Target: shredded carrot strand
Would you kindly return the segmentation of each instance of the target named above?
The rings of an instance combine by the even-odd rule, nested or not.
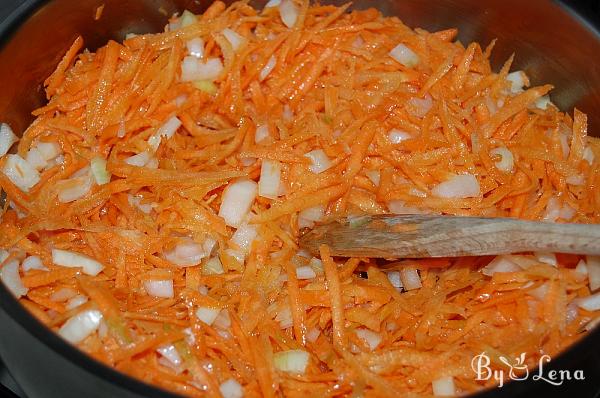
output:
[[[493,256],[433,259],[332,258],[326,245],[317,254],[302,251],[298,239],[315,224],[365,214],[418,213],[517,218],[555,222],[600,223],[600,140],[588,136],[587,117],[579,109],[567,115],[546,99],[550,84],[531,88],[524,72],[511,76],[514,54],[495,72],[490,62],[496,39],[483,49],[478,43],[460,44],[455,27],[437,32],[410,29],[397,18],[384,17],[377,9],[353,10],[351,6],[311,5],[308,0],[284,1],[281,5],[297,11],[295,24],[288,28],[276,6],[257,11],[246,2],[214,2],[201,14],[172,15],[164,32],[130,36],[122,43],[111,41],[94,52],[84,51],[83,38],[77,37],[44,84],[49,102],[33,112],[35,119],[22,135],[15,154],[26,162],[44,154],[28,188],[7,167],[18,158],[0,157],[0,186],[7,198],[0,221],[0,270],[17,265],[21,304],[55,332],[85,311],[100,311],[103,320],[77,346],[92,357],[124,373],[182,395],[220,397],[222,384],[235,379],[247,397],[364,396],[432,396],[434,381],[451,375],[458,396],[493,386],[494,380],[476,380],[470,372],[473,355],[489,352],[492,370],[506,369],[499,358],[526,352],[528,366],[536,366],[542,352],[555,356],[586,333],[600,315],[579,305],[596,293],[579,271],[592,263],[584,255],[557,256],[553,267],[533,253],[508,254],[497,260],[511,272],[495,272]],[[53,249],[65,250],[68,260],[86,258],[72,268],[53,263]],[[418,55],[407,62],[392,51],[400,43]],[[292,373],[283,359],[291,354],[306,359]],[[468,175],[469,187],[455,183]]]

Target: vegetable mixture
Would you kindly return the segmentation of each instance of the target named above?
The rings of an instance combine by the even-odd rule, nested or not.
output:
[[[260,11],[241,1],[227,7],[217,0],[201,16],[186,12],[171,19],[163,34],[129,35],[122,44],[112,41],[92,54],[78,37],[45,84],[48,104],[33,113],[36,118],[19,140],[6,123],[0,129],[0,185],[7,196],[0,227],[1,279],[27,309],[44,324],[94,358],[136,378],[186,396],[264,397],[431,395],[461,395],[494,385],[495,380],[477,380],[470,361],[482,352],[490,357],[492,369],[505,369],[524,352],[527,366],[536,366],[542,353],[554,356],[584,335],[600,320],[600,258],[548,253],[521,253],[499,256],[387,261],[364,258],[332,258],[324,245],[316,258],[298,248],[298,236],[318,222],[360,214],[407,213],[501,216],[553,222],[599,223],[600,219],[600,142],[587,136],[586,116],[581,112],[563,113],[548,99],[549,85],[531,87],[525,72],[511,70],[512,57],[495,73],[488,62],[495,42],[484,47],[458,42],[456,28],[435,32],[408,28],[397,17],[385,17],[375,9],[351,11],[349,6],[309,5],[307,0],[272,0]]]

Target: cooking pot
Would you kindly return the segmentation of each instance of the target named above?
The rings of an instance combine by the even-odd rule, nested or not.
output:
[[[550,97],[560,109],[569,110],[576,107],[588,114],[590,135],[600,134],[600,65],[594,63],[600,59],[600,34],[591,22],[565,4],[548,0],[441,0],[433,1],[411,0],[354,1],[354,8],[376,7],[388,15],[397,15],[409,26],[422,27],[431,31],[459,27],[459,39],[464,43],[477,41],[485,45],[495,38],[499,40],[493,52],[492,62],[496,68],[515,51],[514,69],[524,69],[534,84],[547,82],[556,86]],[[199,13],[209,5],[209,0],[0,0],[0,13],[8,7],[16,7],[0,24],[0,121],[8,123],[20,134],[32,120],[31,111],[44,104],[43,81],[53,70],[77,35],[82,34],[87,48],[93,50],[111,39],[122,40],[126,33],[148,33],[162,30],[169,16],[184,9]],[[22,307],[0,283],[0,356],[29,398],[109,397],[177,397],[175,395],[126,376],[90,358],[43,326]],[[479,393],[477,397],[554,395],[567,392],[576,396],[593,396],[600,391],[600,328],[598,327],[544,367],[544,371],[586,369],[585,380],[573,380],[557,387],[540,380],[520,381]],[[96,20],[96,10],[103,5],[102,15]]]

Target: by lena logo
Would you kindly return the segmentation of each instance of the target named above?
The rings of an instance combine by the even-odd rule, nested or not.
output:
[[[546,373],[544,371],[544,364],[551,360],[550,356],[546,355],[542,355],[539,359],[537,373],[530,374],[526,364],[526,353],[522,353],[512,361],[504,356],[500,356],[499,360],[508,367],[508,372],[503,369],[493,369],[490,367],[491,361],[487,354],[484,352],[473,357],[471,364],[472,369],[476,375],[476,380],[494,380],[498,383],[498,387],[502,387],[506,381],[510,380],[519,381],[526,380],[531,376],[532,380],[536,381],[540,380],[556,386],[562,385],[567,380],[585,380],[583,370],[577,370],[573,371],[567,370],[551,370]]]

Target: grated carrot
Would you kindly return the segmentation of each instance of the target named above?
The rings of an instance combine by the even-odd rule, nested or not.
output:
[[[0,186],[7,196],[0,223],[0,246],[12,261],[38,255],[47,270],[18,271],[27,292],[19,301],[53,331],[82,311],[95,308],[103,313],[103,324],[77,346],[92,357],[134,377],[186,396],[222,396],[218,386],[230,378],[238,381],[247,397],[362,396],[432,396],[432,381],[451,375],[460,395],[493,386],[495,380],[476,380],[470,369],[472,357],[486,350],[493,370],[505,369],[499,358],[525,352],[528,366],[535,366],[542,352],[554,356],[579,339],[599,311],[571,311],[577,300],[591,295],[589,281],[573,271],[583,256],[557,256],[557,267],[542,263],[532,252],[505,256],[520,270],[486,275],[481,271],[493,257],[381,260],[332,258],[326,245],[314,259],[300,249],[297,242],[307,226],[341,217],[394,212],[513,217],[561,222],[600,223],[600,140],[588,136],[586,115],[576,109],[570,117],[552,104],[541,110],[537,101],[551,90],[550,84],[514,89],[509,79],[514,55],[495,73],[490,62],[496,39],[483,49],[478,43],[460,44],[454,27],[433,33],[408,28],[397,18],[384,17],[377,9],[353,10],[350,6],[310,5],[308,0],[291,0],[298,13],[293,29],[284,25],[276,6],[257,11],[246,2],[213,2],[202,15],[172,16],[165,32],[133,36],[122,43],[111,41],[94,52],[85,51],[82,37],[76,38],[44,85],[49,103],[32,112],[36,119],[23,134],[16,152],[23,157],[41,144],[56,143],[62,153],[39,171],[39,182],[25,192],[2,172]],[[230,226],[219,216],[227,188],[246,179],[261,183],[238,227]],[[200,81],[182,82],[182,65],[194,38],[204,40],[202,63],[218,60],[224,67],[216,77]],[[67,179],[84,174],[97,156],[105,160],[110,181],[99,186],[92,177],[89,190],[68,203],[59,201]],[[480,192],[470,197],[435,197],[436,186],[462,173],[474,175]],[[86,255],[104,266],[97,276],[86,275],[83,268],[61,267],[52,263],[53,247]],[[301,350],[309,354],[303,373],[284,372],[274,356],[288,350]],[[390,57],[390,50],[402,43],[418,55],[417,65],[408,67]],[[173,365],[156,350],[167,345],[177,351],[183,361]],[[89,301],[76,307],[60,297],[72,290]],[[502,167],[497,149],[512,154],[511,168]],[[306,154],[317,150],[323,164],[317,171]],[[239,47],[223,33],[228,27],[243,39]],[[267,161],[275,170],[270,181],[262,180]],[[264,185],[274,181],[277,189],[264,195]]]

